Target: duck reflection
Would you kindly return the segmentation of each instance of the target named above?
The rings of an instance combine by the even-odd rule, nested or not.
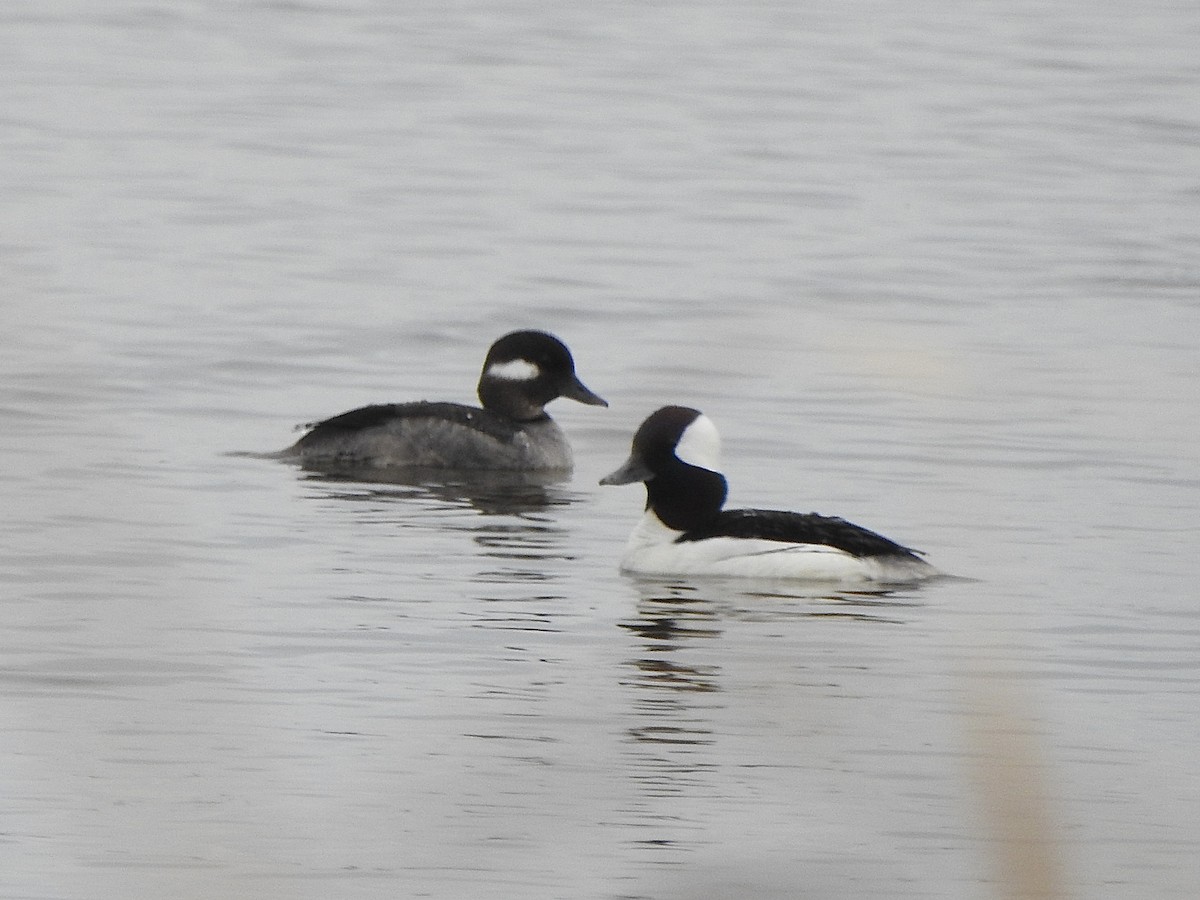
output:
[[[721,670],[718,664],[694,660],[692,651],[703,649],[722,635],[717,609],[704,597],[690,594],[686,589],[644,584],[635,619],[617,624],[633,636],[639,653],[625,663],[634,675],[629,683],[639,691],[632,697],[631,721],[625,731],[633,746],[640,787],[647,797],[672,793],[700,778],[709,764],[691,751],[714,742],[715,734],[705,707],[718,700]]]
[[[402,529],[406,539],[402,558],[415,578],[455,576],[488,586],[489,594],[481,599],[506,598],[513,593],[527,599],[530,585],[563,581],[577,552],[571,524],[558,514],[588,496],[572,489],[562,473],[531,472],[370,469],[343,467],[306,470],[304,483],[314,488],[312,499],[349,504],[352,518]],[[379,546],[381,553],[395,547],[390,531]]]
[[[640,595],[636,618],[617,624],[639,638],[641,655],[628,663],[639,674],[634,685],[655,690],[710,692],[719,691],[719,665],[683,661],[675,658],[706,650],[705,643],[722,636],[724,622],[779,621],[814,618],[841,618],[877,623],[900,624],[899,611],[916,603],[894,589],[832,589],[828,586],[785,585],[760,585],[747,590],[745,580],[692,582],[640,580],[636,582]],[[719,648],[712,645],[713,655],[719,655]]]
[[[747,631],[756,632],[759,624],[832,617],[877,624],[902,622],[903,609],[917,605],[913,595],[902,590],[853,588],[737,581],[658,581],[634,580],[638,596],[635,616],[617,624],[628,634],[633,653],[624,665],[629,695],[624,733],[635,800],[629,808],[638,825],[654,834],[645,844],[656,849],[688,843],[690,831],[703,821],[688,819],[689,802],[698,797],[719,797],[737,784],[720,762],[730,751],[713,749],[719,744],[739,742],[737,709],[742,702],[729,696],[735,684],[745,688]],[[737,677],[726,669],[736,663]]]
[[[332,490],[330,495],[349,500],[377,499],[389,497],[398,499],[431,500],[454,506],[467,506],[485,515],[517,515],[541,511],[574,503],[578,496],[566,487],[570,479],[562,472],[525,472],[423,469],[414,468],[396,469],[343,465],[327,465],[319,468],[304,467],[304,481],[347,486],[345,491]],[[363,486],[374,486],[364,492]]]
[[[750,584],[744,579],[706,579],[700,582],[640,580],[636,582],[641,597],[638,607],[640,621],[664,617],[669,620],[696,615],[698,610],[718,629],[719,621],[783,621],[797,619],[833,617],[896,624],[901,623],[900,611],[919,605],[912,587],[872,587],[778,581],[756,581]]]

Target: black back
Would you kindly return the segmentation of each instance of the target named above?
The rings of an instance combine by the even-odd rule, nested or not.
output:
[[[791,543],[823,544],[837,548],[858,557],[900,557],[917,560],[921,557],[918,552],[903,546],[883,536],[837,517],[782,511],[754,509],[736,509],[722,511],[705,524],[685,532],[675,540],[680,543],[716,537],[751,538]]]

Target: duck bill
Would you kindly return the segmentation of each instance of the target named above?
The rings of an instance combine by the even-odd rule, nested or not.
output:
[[[608,403],[585,386],[576,375],[562,392],[562,396],[584,404],[607,407]]]
[[[653,473],[638,456],[631,456],[621,467],[600,480],[600,485],[623,485],[647,481],[653,477]]]

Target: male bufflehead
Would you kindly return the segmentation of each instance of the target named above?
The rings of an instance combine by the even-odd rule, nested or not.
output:
[[[646,512],[632,534],[621,563],[622,572],[653,575],[750,576],[844,582],[861,581],[904,583],[931,577],[939,573],[915,551],[837,517],[758,509],[722,509],[727,493],[726,479],[718,472],[720,439],[714,423],[696,409],[667,405],[649,416],[634,435],[631,455],[623,466],[601,480],[600,484],[617,485],[645,481],[647,493]]]
[[[570,470],[572,463],[571,449],[558,425],[546,414],[545,405],[561,396],[589,405],[608,406],[607,402],[588,389],[577,377],[571,352],[559,339],[542,331],[524,330],[506,334],[492,345],[485,359],[477,390],[482,408],[447,402],[416,402],[365,406],[311,425],[308,432],[280,455],[306,463],[390,467],[505,470],[516,471]]]

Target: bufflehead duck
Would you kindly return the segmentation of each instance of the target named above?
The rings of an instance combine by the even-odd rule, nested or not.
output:
[[[523,330],[504,335],[491,346],[484,362],[477,390],[482,408],[447,402],[416,402],[365,406],[308,426],[311,430],[280,455],[306,463],[361,466],[526,471],[569,470],[572,465],[571,450],[561,429],[547,414],[544,407],[557,397],[567,397],[588,405],[607,406],[607,402],[588,389],[576,375],[572,355],[562,341],[543,331]]]
[[[727,493],[726,479],[718,472],[720,440],[715,424],[696,409],[667,405],[649,416],[634,435],[631,455],[624,465],[600,481],[601,485],[622,485],[644,480],[647,492],[646,512],[630,537],[621,565],[622,572],[653,575],[752,576],[845,582],[861,581],[903,583],[931,577],[939,573],[915,551],[837,517],[760,509],[722,509]]]

